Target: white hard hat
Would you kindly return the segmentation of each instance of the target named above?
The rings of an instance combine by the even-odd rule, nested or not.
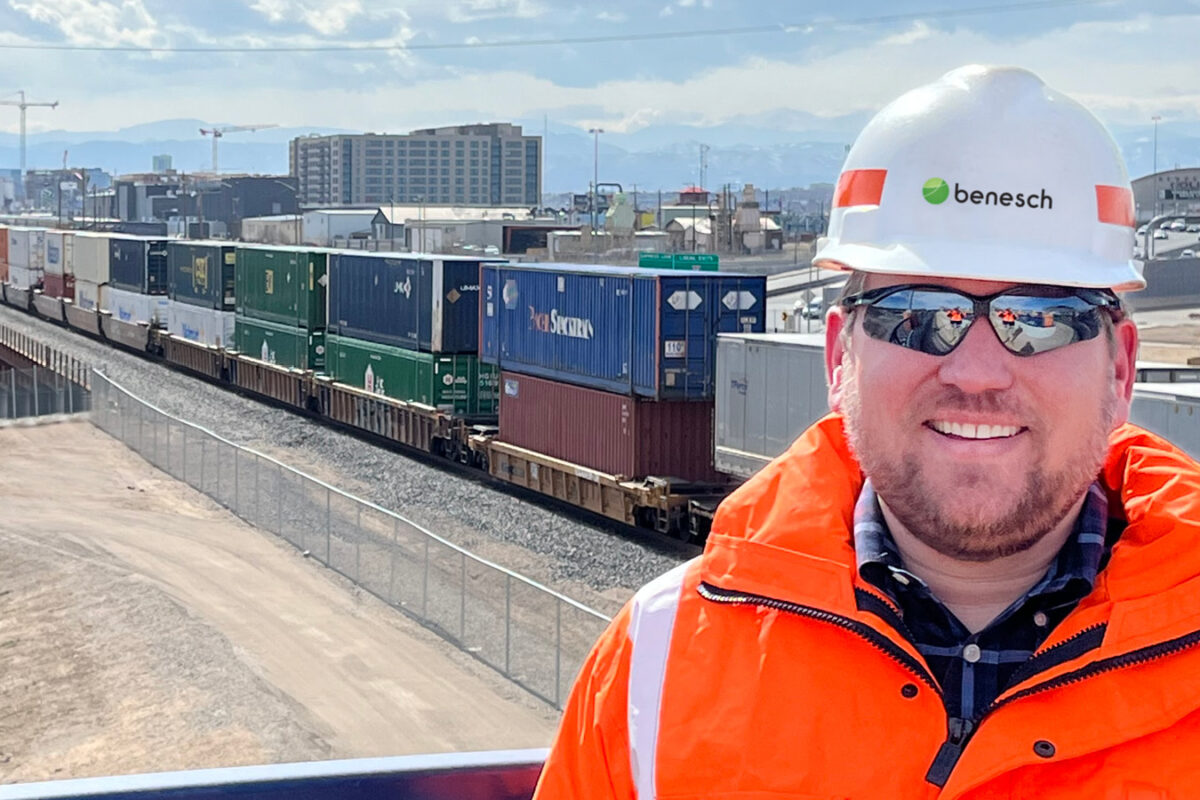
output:
[[[813,265],[870,272],[1107,288],[1121,291],[1145,288],[1140,262],[1133,261],[1133,196],[1124,162],[1110,134],[1091,113],[1026,70],[1010,67],[967,66],[950,72],[936,82],[907,93],[879,112],[867,125],[849,152],[835,192],[827,237],[820,241]]]

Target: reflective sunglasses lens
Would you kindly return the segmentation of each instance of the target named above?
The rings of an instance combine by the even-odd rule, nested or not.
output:
[[[863,323],[865,332],[874,339],[888,342],[931,355],[944,355],[950,352],[964,336],[974,318],[973,304],[970,299],[957,293],[923,289],[905,289],[888,295],[864,308]]]
[[[1002,295],[991,303],[990,322],[1004,346],[1017,355],[1028,356],[1050,351],[1077,342],[1094,338],[1100,333],[1102,322],[1098,307],[1078,297],[1044,297],[1013,295]]]

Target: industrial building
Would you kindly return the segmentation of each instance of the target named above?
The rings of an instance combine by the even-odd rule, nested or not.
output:
[[[289,159],[291,175],[298,181],[298,200],[302,206],[387,204],[391,203],[533,207],[539,204],[542,183],[543,151],[541,137],[524,135],[521,127],[503,122],[416,130],[404,135],[368,134],[299,137],[291,141]]]
[[[1200,166],[1163,171],[1132,180],[1136,219],[1139,224],[1147,222],[1157,215],[1200,215]]]

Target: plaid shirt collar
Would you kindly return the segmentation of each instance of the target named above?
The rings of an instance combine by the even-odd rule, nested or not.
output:
[[[1072,533],[1043,577],[1012,608],[1018,607],[1031,598],[1058,592],[1077,582],[1071,593],[1080,599],[1090,592],[1110,550],[1106,534],[1108,529],[1107,498],[1100,484],[1096,481],[1090,487]],[[884,589],[891,596],[890,588],[896,585],[887,578],[899,574],[901,585],[917,585],[927,590],[924,582],[904,568],[898,549],[883,517],[878,498],[871,481],[866,479],[854,511],[854,544],[859,574],[871,584]]]

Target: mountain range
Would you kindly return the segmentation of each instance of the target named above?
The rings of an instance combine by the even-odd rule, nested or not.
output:
[[[577,127],[536,119],[515,120],[529,134],[545,136],[544,191],[585,193],[595,171],[602,183],[619,183],[626,191],[669,192],[700,182],[701,144],[706,145],[705,188],[752,183],[767,190],[834,182],[848,146],[869,117],[866,113],[827,118],[791,110],[725,124],[702,127],[658,122],[629,132],[608,131],[596,137]],[[32,169],[68,166],[100,168],[116,174],[150,171],[153,155],[170,154],[176,171],[191,172],[211,169],[211,139],[201,136],[198,130],[226,125],[193,119],[171,119],[107,131],[46,130],[28,135],[27,168]],[[288,170],[288,142],[297,136],[355,132],[341,129],[288,127],[225,134],[220,141],[220,164],[222,173],[286,174]],[[1157,167],[1200,166],[1200,130],[1184,123],[1162,123],[1158,129]],[[1151,173],[1155,159],[1152,126],[1111,126],[1134,177]],[[19,136],[0,132],[0,166],[19,166]]]

